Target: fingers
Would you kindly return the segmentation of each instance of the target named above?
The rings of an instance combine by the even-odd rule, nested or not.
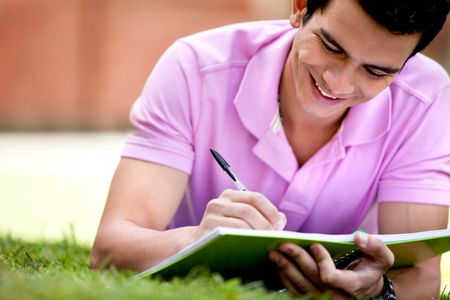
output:
[[[343,271],[336,268],[334,264],[334,261],[327,250],[323,246],[319,244],[313,244],[310,248],[318,266],[321,280],[326,284],[334,287],[339,288],[346,285],[351,279],[347,280],[344,275],[342,277]]]
[[[244,203],[250,206],[259,211],[260,214],[271,223],[273,227],[280,230],[284,228],[285,222],[285,218],[284,214],[280,214],[277,208],[263,195],[259,193],[244,191],[246,192],[231,190],[225,190],[220,196],[233,202]],[[280,221],[284,221],[284,223],[280,223]]]
[[[394,262],[394,255],[390,249],[384,244],[382,240],[373,236],[367,234],[363,232],[357,232],[354,236],[354,240],[356,245],[369,257],[373,260],[381,264],[386,272],[393,264]]]
[[[293,294],[306,293],[319,293],[320,291],[308,277],[299,270],[301,270],[297,264],[286,257],[283,252],[279,251],[273,251],[269,253],[269,259],[276,264],[279,269],[280,278],[287,289],[288,288]],[[297,257],[300,259],[300,256]],[[318,276],[318,274],[315,275]]]
[[[363,295],[362,292],[364,284],[363,283],[367,281],[364,277],[368,276],[361,276],[353,271],[336,269],[334,262],[328,251],[320,244],[314,244],[311,246],[311,250],[316,261],[319,269],[320,277],[321,281],[327,286],[343,291],[349,295],[354,296],[354,297]]]
[[[265,197],[259,193],[245,191],[225,190],[218,199],[215,199],[209,202],[207,209],[211,212],[221,215],[237,218],[244,220],[254,229],[269,229],[282,230],[286,223],[286,218],[284,214],[279,212],[277,208]]]
[[[295,263],[296,267],[301,270],[302,273],[317,286],[320,286],[320,281],[319,270],[316,262],[314,259],[306,250],[299,246],[291,243],[285,243],[278,248],[279,252],[283,253],[287,257],[289,257],[289,260]]]
[[[304,292],[293,283],[291,281],[289,277],[283,271],[279,271],[279,277],[284,287],[287,288],[288,291],[295,295],[300,295],[306,292]]]
[[[192,239],[195,241],[214,229],[220,226],[224,227],[235,228],[247,229],[251,228],[250,224],[244,220],[237,218],[226,217],[221,215],[213,214],[209,213],[205,213],[201,221],[199,227],[198,225],[194,231]]]
[[[209,218],[210,223],[214,222],[216,226],[226,226],[222,221],[228,219],[233,219],[240,220],[241,222],[246,224],[245,228],[261,229],[268,230],[272,230],[273,226],[258,210],[251,206],[244,203],[236,202],[229,201],[221,199],[216,199],[209,202],[206,209],[206,213],[205,218]]]
[[[336,269],[334,262],[327,250],[321,244],[315,244],[311,246],[311,250],[319,268],[320,278],[323,283],[334,288],[340,289],[353,296],[366,296],[379,295],[383,288],[382,275],[393,264],[393,254],[382,241],[375,237],[362,233],[355,234],[355,242],[365,254],[365,256],[354,261],[348,269],[342,270]]]

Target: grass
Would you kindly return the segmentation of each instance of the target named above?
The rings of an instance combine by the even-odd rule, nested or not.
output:
[[[260,300],[271,299],[292,299],[290,295],[285,293],[277,294],[266,290],[261,284],[242,285],[238,279],[224,280],[219,274],[211,274],[203,270],[195,270],[184,278],[177,278],[167,281],[156,279],[144,279],[136,280],[132,278],[133,272],[127,271],[118,271],[114,269],[94,271],[89,268],[89,259],[90,251],[88,246],[77,243],[73,237],[51,242],[32,242],[15,239],[9,235],[0,237],[0,299],[7,300],[60,299],[68,300],[73,299],[163,299],[193,299],[197,300],[208,299],[256,299]],[[327,294],[320,296],[306,296],[296,299],[329,299]],[[450,293],[445,291],[439,299],[443,300],[450,300]]]
[[[155,279],[147,279],[135,280],[131,278],[132,272],[120,272],[114,269],[110,270],[93,271],[89,267],[89,247],[77,243],[71,238],[66,238],[60,241],[48,242],[28,242],[7,236],[0,238],[0,299],[20,300],[45,299],[189,299],[292,299],[288,294],[275,294],[267,291],[261,286],[250,286],[242,285],[238,279],[225,280],[219,275],[206,272],[193,272],[184,279],[176,278],[168,282]],[[319,297],[304,297],[301,299],[329,299],[326,295]]]

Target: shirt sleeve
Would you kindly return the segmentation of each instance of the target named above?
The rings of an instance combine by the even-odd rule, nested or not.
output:
[[[401,146],[380,179],[378,194],[378,202],[405,202],[442,205],[450,205],[450,86],[448,85],[437,94],[435,99],[425,112],[424,116]]]
[[[130,114],[130,120],[135,129],[129,134],[121,157],[128,157],[160,164],[178,169],[190,174],[194,157],[193,139],[195,126],[192,120],[196,118],[193,114],[197,105],[193,103],[200,98],[199,77],[196,57],[190,46],[178,40],[164,53],[155,66],[148,79],[141,94],[133,105]]]

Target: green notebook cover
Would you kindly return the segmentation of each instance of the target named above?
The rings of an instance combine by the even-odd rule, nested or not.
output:
[[[226,278],[239,277],[245,282],[260,280],[266,281],[274,278],[275,267],[267,258],[269,251],[275,249],[283,242],[292,242],[305,247],[315,243],[320,243],[325,246],[332,256],[336,258],[356,249],[353,240],[353,234],[339,235],[301,233],[285,231],[251,230],[218,227],[193,244],[182,250],[178,253],[162,262],[135,276],[137,278],[154,275],[164,278],[170,278],[174,276],[184,276],[195,266],[205,266],[212,272],[218,272]],[[450,228],[441,230],[402,234],[376,235],[384,241],[395,254],[395,260],[394,267],[401,267],[410,266],[450,250]]]

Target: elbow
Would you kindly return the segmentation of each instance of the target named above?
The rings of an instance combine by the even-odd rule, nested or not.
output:
[[[106,255],[96,247],[94,247],[96,246],[92,247],[91,256],[91,268],[95,270],[102,269],[108,266],[107,258],[108,256]]]
[[[102,269],[106,268],[110,266],[111,258],[111,252],[106,249],[100,245],[100,243],[96,240],[91,250],[90,263],[91,268],[94,269]]]
[[[100,269],[101,263],[104,260],[103,257],[96,248],[93,247],[91,252],[90,261],[90,265],[92,269]]]

